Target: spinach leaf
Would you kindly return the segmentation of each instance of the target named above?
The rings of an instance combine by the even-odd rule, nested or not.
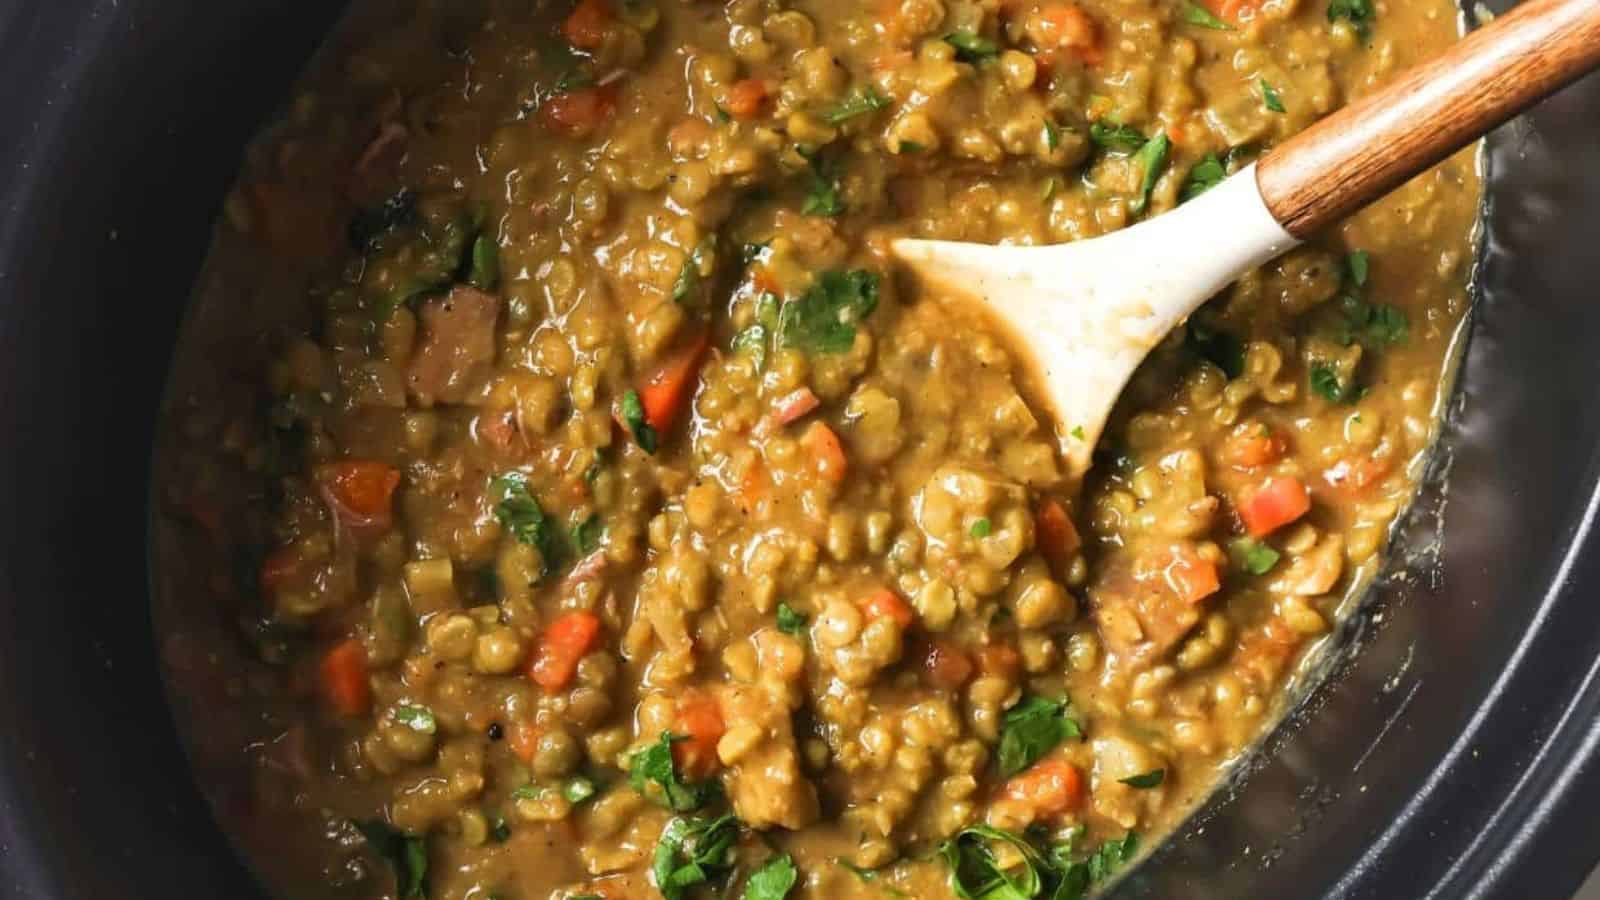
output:
[[[782,306],[779,313],[777,332],[779,345],[820,353],[841,353],[849,350],[854,344],[857,324],[871,314],[878,302],[879,275],[869,270],[838,271],[830,270],[822,273],[814,284],[798,298]]]
[[[1360,398],[1365,393],[1353,383],[1345,383],[1333,367],[1323,363],[1315,363],[1310,368],[1308,376],[1310,388],[1317,394],[1332,403],[1352,402]]]
[[[1123,838],[1106,841],[1097,848],[1087,861],[1090,880],[1094,882],[1102,881],[1131,859],[1136,854],[1138,847],[1137,833],[1129,831]]]
[[[712,249],[711,240],[707,239],[693,249],[687,257],[675,281],[671,297],[675,303],[683,304],[696,299],[700,292],[703,280],[701,270],[706,256]]]
[[[1166,771],[1163,767],[1120,779],[1120,783],[1139,789],[1149,789],[1161,785],[1165,780]]]
[[[802,214],[825,217],[835,217],[842,214],[846,208],[837,179],[825,173],[814,163],[808,174],[808,183],[807,192],[801,208]]]
[[[672,745],[685,738],[663,731],[658,741],[636,752],[629,760],[629,782],[636,791],[677,812],[686,812],[701,808],[721,791],[716,781],[693,783],[682,780],[678,774],[672,752]],[[651,790],[653,784],[657,790]]]
[[[1280,95],[1273,85],[1264,78],[1260,78],[1259,83],[1265,107],[1272,112],[1281,113],[1286,112]]]
[[[1214,30],[1235,30],[1233,26],[1218,17],[1205,8],[1195,3],[1186,3],[1182,13],[1182,18],[1187,23]]]
[[[969,29],[961,29],[946,35],[943,40],[956,48],[956,57],[959,61],[974,64],[997,57],[1000,53],[1000,48],[997,42]]]
[[[992,521],[986,517],[981,517],[973,523],[968,532],[972,537],[981,539],[987,537],[992,533],[993,529]]]
[[[500,274],[497,242],[488,234],[480,233],[475,239],[472,245],[466,281],[471,285],[485,291],[493,291],[498,286]]]
[[[1084,900],[1092,886],[1107,879],[1137,851],[1137,838],[1131,831],[1123,838],[1105,842],[1085,859],[1076,859],[1073,836],[1053,847],[1041,847],[1033,835],[1021,835],[986,826],[975,826],[963,830],[940,846],[938,854],[949,866],[951,891],[965,900]],[[1010,844],[1019,860],[1006,868],[1001,868],[994,847],[998,844]]]
[[[1273,569],[1281,557],[1280,553],[1268,544],[1247,538],[1240,538],[1229,545],[1230,555],[1238,566],[1251,574],[1262,575]]]
[[[529,489],[526,475],[518,471],[511,471],[492,479],[491,490],[498,498],[493,509],[497,519],[518,542],[536,547],[539,551],[544,574],[548,574],[560,561],[560,549],[557,543],[556,526],[545,513]]]
[[[572,526],[570,535],[572,543],[580,555],[586,556],[598,549],[601,538],[606,530],[602,519],[597,513],[593,513],[584,520]]]
[[[426,900],[429,896],[427,882],[429,864],[425,838],[405,835],[382,820],[356,820],[352,823],[366,838],[369,848],[388,863],[394,873],[396,881],[396,896],[401,900]]]
[[[767,328],[760,324],[753,324],[739,332],[734,338],[731,344],[732,350],[736,353],[748,353],[753,357],[757,370],[764,368],[766,358],[769,336]]]
[[[1202,158],[1190,171],[1180,193],[1180,202],[1186,202],[1220,184],[1228,175],[1224,163],[1212,152]]]
[[[780,631],[792,635],[798,635],[803,632],[808,618],[784,602],[780,602],[777,607],[776,618],[776,624]]]
[[[1076,720],[1069,716],[1066,703],[1034,696],[1024,698],[1007,712],[1003,719],[997,758],[999,773],[1002,777],[1009,777],[1027,768],[1063,741],[1080,737],[1081,731]]]
[[[434,734],[437,730],[437,720],[432,710],[425,706],[409,704],[400,704],[395,708],[394,718],[397,723],[418,732],[429,734]]]
[[[732,814],[726,814],[714,819],[675,817],[669,821],[663,830],[655,852],[651,872],[654,881],[666,900],[680,900],[689,887],[707,882],[731,870],[733,863],[733,846],[738,836],[739,822]]]
[[[1154,186],[1167,165],[1171,148],[1171,141],[1163,131],[1145,143],[1134,156],[1143,168],[1143,176],[1139,196],[1131,206],[1133,213],[1141,213],[1146,209]]]
[[[1100,120],[1090,124],[1090,138],[1096,144],[1106,149],[1122,153],[1132,153],[1137,151],[1147,143],[1145,136],[1137,129],[1107,120]]]
[[[887,108],[891,105],[891,100],[879,93],[874,87],[868,85],[858,89],[838,105],[823,114],[823,118],[829,125],[838,125],[851,119]]]
[[[638,392],[630,389],[622,396],[620,410],[623,423],[633,435],[637,444],[648,454],[653,454],[658,450],[659,436],[655,429],[647,422]]]
[[[574,776],[564,781],[561,787],[562,795],[570,804],[579,804],[595,796],[598,791],[598,787],[593,779],[583,776]]]
[[[798,872],[791,856],[787,852],[770,856],[747,880],[743,894],[743,900],[783,900],[794,886],[798,878]]]
[[[1342,19],[1351,23],[1363,43],[1370,41],[1372,27],[1376,19],[1376,9],[1371,0],[1330,0],[1327,10],[1327,18],[1330,23],[1336,22]]]

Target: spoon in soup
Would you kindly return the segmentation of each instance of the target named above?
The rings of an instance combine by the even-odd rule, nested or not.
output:
[[[1171,211],[1105,236],[1056,246],[997,246],[904,238],[893,241],[892,252],[930,286],[981,299],[1012,333],[1043,374],[1045,391],[1064,433],[1068,469],[1081,476],[1121,390],[1149,351],[1202,304],[1243,273],[1286,252],[1317,231],[1374,200],[1600,64],[1600,0],[1526,0],[1510,13],[1471,33],[1438,58],[1414,69],[1272,149],[1264,157]]]

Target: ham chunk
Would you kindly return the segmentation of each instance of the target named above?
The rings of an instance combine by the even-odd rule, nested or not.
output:
[[[728,768],[724,776],[724,786],[736,815],[751,828],[759,830],[779,826],[796,831],[818,820],[820,804],[814,787],[802,772],[788,705],[759,686],[727,686],[718,697],[729,729],[717,746],[720,759]]]
[[[467,399],[470,390],[489,375],[496,355],[495,330],[501,301],[495,296],[468,286],[457,286],[446,295],[425,301],[420,312],[422,331],[421,343],[411,361],[407,375],[407,388],[422,406],[460,403]]]
[[[1180,597],[1166,580],[1135,569],[1133,565],[1123,564],[1106,571],[1090,591],[1095,620],[1106,646],[1126,663],[1139,664],[1161,657],[1199,622],[1203,611],[1197,604]]]

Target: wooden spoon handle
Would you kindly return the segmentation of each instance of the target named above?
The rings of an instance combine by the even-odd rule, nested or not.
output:
[[[1525,0],[1510,13],[1468,35],[1438,59],[1410,70],[1397,80],[1305,130],[1266,155],[1258,164],[1257,183],[1268,210],[1290,234],[1302,239],[1386,193],[1564,85],[1600,65],[1600,0]]]

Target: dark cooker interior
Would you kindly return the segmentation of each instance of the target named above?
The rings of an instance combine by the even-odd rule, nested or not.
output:
[[[177,321],[241,145],[278,101],[336,12],[326,0],[99,0],[0,4],[0,435],[7,435],[0,498],[0,899],[258,897],[193,788],[160,690],[146,607],[145,516],[151,429]],[[1493,138],[1490,229],[1472,345],[1443,451],[1451,476],[1430,488],[1401,542],[1416,559],[1409,580],[1379,587],[1367,614],[1351,626],[1338,669],[1272,739],[1252,771],[1119,890],[1117,897],[1567,897],[1598,853],[1590,811],[1600,804],[1600,611],[1600,548],[1592,539],[1600,424],[1600,303],[1595,303],[1595,236],[1600,228],[1600,81],[1589,80]],[[1441,521],[1439,552],[1424,553]]]

